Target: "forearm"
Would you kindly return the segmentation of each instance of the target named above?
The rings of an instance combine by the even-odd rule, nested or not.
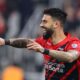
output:
[[[8,45],[19,48],[26,48],[27,42],[28,44],[28,39],[22,38],[17,38],[13,39],[5,40],[5,45]]]
[[[41,53],[51,56],[55,59],[57,59],[64,62],[69,62],[69,63],[74,61],[78,59],[80,55],[79,56],[79,52],[75,50],[63,51],[53,50],[42,48]]]
[[[62,61],[68,62],[72,62],[72,56],[70,52],[61,51],[53,50],[49,50],[49,55],[56,59],[58,59]]]

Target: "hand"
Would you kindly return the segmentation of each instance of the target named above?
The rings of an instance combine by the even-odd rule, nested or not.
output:
[[[5,44],[5,40],[2,38],[0,38],[0,46],[6,45]]]
[[[41,54],[44,50],[44,48],[38,43],[33,40],[30,39],[28,44],[27,45],[27,49],[36,51],[37,52],[41,52]]]

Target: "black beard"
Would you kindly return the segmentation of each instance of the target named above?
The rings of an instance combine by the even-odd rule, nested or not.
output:
[[[53,32],[50,28],[48,31],[47,29],[47,32],[43,34],[43,38],[46,39],[50,38],[52,36]]]

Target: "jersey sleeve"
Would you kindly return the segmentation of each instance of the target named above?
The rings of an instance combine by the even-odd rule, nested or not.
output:
[[[66,49],[67,51],[71,50],[75,50],[79,52],[80,55],[80,41],[78,40],[73,40],[75,41],[70,41],[68,45],[67,44]]]

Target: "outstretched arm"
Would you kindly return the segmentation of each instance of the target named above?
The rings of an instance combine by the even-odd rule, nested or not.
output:
[[[76,50],[63,51],[51,50],[45,50],[45,48],[44,48],[39,44],[33,40],[28,39],[24,39],[20,38],[14,39],[5,40],[1,38],[0,39],[0,43],[1,47],[3,45],[8,45],[19,48],[26,48],[30,50],[32,50],[43,53],[43,54],[47,54],[51,56],[56,59],[58,59],[62,61],[68,62],[72,62],[77,59],[78,59],[79,55],[79,52]]]
[[[27,42],[28,44],[28,39],[24,38],[17,38],[13,39],[5,40],[5,45],[9,45],[17,48],[26,48]]]
[[[0,46],[7,45],[12,46],[18,48],[26,48],[26,46],[29,42],[28,43],[28,39],[24,38],[20,38],[10,39],[6,40],[2,38],[0,38]]]
[[[49,50],[51,49],[48,50],[44,48],[39,44],[36,42],[32,40],[31,39],[31,43],[27,45],[27,49],[32,50],[34,50],[38,52],[42,52],[41,53],[49,55],[56,59],[66,62],[70,62],[68,63],[75,61],[73,60],[77,60],[79,56],[79,51],[75,50],[62,51],[54,50]]]

